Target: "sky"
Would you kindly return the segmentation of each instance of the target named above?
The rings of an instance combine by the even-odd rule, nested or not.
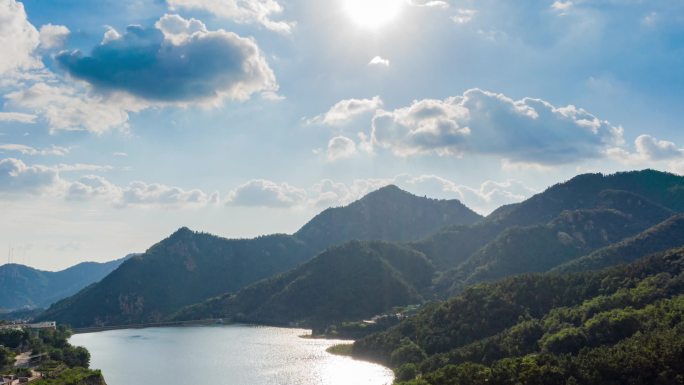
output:
[[[390,182],[416,195],[459,200],[484,216],[501,205],[517,202],[580,173],[651,168],[684,174],[684,3],[680,0],[448,0],[0,0],[0,257],[51,271],[83,261],[105,261],[144,250],[182,226],[231,238],[293,232],[326,207],[345,205]]]

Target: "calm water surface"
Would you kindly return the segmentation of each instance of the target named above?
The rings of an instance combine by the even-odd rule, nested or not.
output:
[[[341,341],[300,338],[302,334],[308,334],[307,330],[237,325],[220,326],[152,328],[119,330],[75,335],[70,339],[72,344],[85,347],[91,352],[91,367],[101,369],[108,385],[208,384],[241,385],[381,385],[391,384],[393,377],[391,370],[375,364],[329,354],[324,350]]]

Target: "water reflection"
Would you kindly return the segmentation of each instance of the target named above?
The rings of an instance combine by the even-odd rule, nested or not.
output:
[[[110,331],[72,336],[71,343],[87,347],[91,353],[91,366],[102,370],[108,385],[185,383],[196,384],[254,385],[386,385],[392,383],[393,377],[391,370],[378,365],[329,354],[324,350],[341,341],[299,338],[306,330],[236,325],[224,326],[172,328],[158,328]]]

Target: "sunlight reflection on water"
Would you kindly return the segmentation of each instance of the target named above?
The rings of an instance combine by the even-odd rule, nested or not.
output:
[[[298,337],[309,332],[304,330],[238,325],[222,326],[118,330],[76,335],[71,338],[72,344],[86,347],[91,353],[91,367],[102,370],[108,385],[161,384],[176,383],[242,385],[386,385],[392,383],[393,377],[392,371],[379,365],[330,354],[324,350],[341,341],[303,338]]]

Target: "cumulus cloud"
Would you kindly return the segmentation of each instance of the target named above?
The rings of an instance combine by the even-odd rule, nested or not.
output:
[[[40,47],[44,49],[52,49],[62,47],[71,32],[66,26],[60,25],[47,24],[42,26],[41,27],[39,33]]]
[[[670,141],[661,140],[649,135],[639,135],[634,142],[634,149],[632,150],[619,147],[612,148],[607,151],[608,155],[615,159],[631,166],[639,166],[658,167],[665,163],[670,171],[680,173],[684,172],[684,148],[680,148],[674,143]]]
[[[351,157],[357,153],[356,145],[354,141],[346,137],[342,136],[338,136],[331,139],[328,144],[327,151],[327,159],[332,162],[343,159]]]
[[[229,193],[227,197],[226,203],[230,205],[241,206],[254,206],[280,208],[292,207],[300,205],[305,202],[307,195],[305,190],[292,186],[286,183],[277,183],[272,181],[261,179],[255,179],[241,185]]]
[[[467,9],[461,8],[456,10],[456,13],[452,18],[453,21],[458,24],[464,24],[469,23],[473,19],[477,12],[477,10],[473,9]]]
[[[659,160],[669,160],[675,158],[680,158],[684,156],[684,149],[677,148],[677,146],[672,142],[663,140],[659,140],[649,135],[641,135],[635,139],[635,147],[638,155],[645,159],[658,161]]]
[[[60,183],[58,171],[54,168],[38,165],[31,166],[27,165],[21,160],[13,158],[7,158],[5,159],[0,159],[0,192],[5,193],[15,193],[19,194],[26,193],[36,193],[53,188]]]
[[[223,18],[233,20],[239,23],[257,23],[270,30],[282,33],[290,33],[295,24],[294,22],[272,20],[273,15],[279,14],[283,11],[283,7],[275,0],[170,0],[166,0],[172,10],[179,9],[201,10],[209,12]]]
[[[310,194],[309,203],[315,207],[330,207],[346,205],[356,200],[373,191],[390,184],[394,183],[394,179],[390,178],[378,178],[376,179],[371,178],[367,179],[357,179],[348,184],[334,181],[329,179],[324,179],[312,186]]]
[[[311,124],[339,125],[347,122],[353,118],[362,114],[377,110],[378,108],[382,107],[383,103],[379,96],[374,96],[373,98],[367,99],[347,99],[339,101],[334,105],[325,113],[317,116],[307,121],[310,125]]]
[[[403,176],[396,177],[394,183],[418,194],[423,194],[434,197],[447,198],[456,198],[472,209],[481,213],[486,214],[503,205],[520,202],[538,192],[520,181],[515,180],[499,181],[488,180],[475,187],[459,184],[451,180],[435,175],[422,175],[417,177]]]
[[[66,190],[65,199],[72,201],[82,201],[96,198],[105,200],[120,208],[129,207],[136,207],[147,208],[151,207],[166,208],[180,208],[201,207],[219,202],[218,193],[208,194],[198,189],[186,190],[176,187],[156,183],[150,184],[139,181],[133,182],[124,187],[117,186],[101,176],[93,175],[87,175],[70,184]]]
[[[31,124],[35,123],[37,117],[36,115],[16,112],[0,112],[0,122],[16,122],[20,123]]]
[[[19,152],[24,155],[44,155],[63,156],[69,153],[69,148],[54,146],[54,145],[49,148],[39,149],[34,148],[26,145],[18,144],[0,144],[0,152],[7,151]]]
[[[387,59],[383,58],[380,56],[375,56],[369,61],[368,65],[371,66],[376,66],[389,67],[391,62]]]
[[[10,93],[5,96],[11,105],[25,109],[30,109],[38,113],[46,119],[50,127],[50,132],[84,130],[99,134],[109,131],[115,128],[126,129],[129,116],[129,112],[137,112],[146,106],[119,98],[106,99],[95,95],[90,96],[82,90],[62,85],[52,85],[41,82],[26,88]]]
[[[39,44],[39,33],[32,24],[28,22],[26,13],[22,3],[14,0],[0,0],[0,47],[2,47],[2,55],[0,55],[0,75],[5,75],[12,74],[16,71],[43,67],[41,61],[34,53]]]
[[[56,56],[56,61],[73,77],[87,82],[102,93],[123,92],[144,100],[166,103],[191,103],[214,102],[224,99],[247,100],[254,92],[275,91],[277,87],[275,76],[253,39],[241,37],[234,33],[223,30],[209,31],[201,21],[194,19],[185,19],[177,15],[165,15],[156,23],[154,28],[144,28],[140,26],[129,26],[123,34],[109,32],[104,41],[93,49],[89,56],[78,51],[63,52]]]
[[[462,95],[440,100],[427,99],[416,101],[409,106],[391,111],[378,110],[372,120],[372,138],[374,145],[387,149],[399,156],[433,153],[440,155],[461,156],[467,153],[499,156],[511,163],[524,163],[554,165],[571,163],[589,158],[605,157],[606,150],[622,143],[622,128],[614,126],[575,106],[558,107],[539,99],[525,98],[517,101],[503,95],[471,88]]]

